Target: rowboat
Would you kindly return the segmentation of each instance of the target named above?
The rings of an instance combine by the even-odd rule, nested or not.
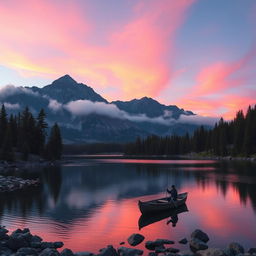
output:
[[[166,197],[162,198],[143,202],[139,200],[139,203],[138,201],[139,208],[142,214],[159,211],[177,208],[178,207],[182,205],[186,202],[188,194],[187,192],[183,193],[178,194],[177,201],[169,200],[168,199],[170,198]]]
[[[157,212],[153,212],[145,214],[142,214],[139,219],[138,222],[139,229],[141,229],[149,225],[160,221],[171,217],[171,218],[185,212],[188,212],[188,209],[186,204],[184,204],[174,209],[170,209]]]

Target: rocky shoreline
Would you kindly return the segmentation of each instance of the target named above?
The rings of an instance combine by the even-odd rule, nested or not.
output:
[[[186,238],[179,241],[180,244],[189,245],[190,250],[182,251],[173,247],[174,241],[166,239],[157,239],[154,241],[146,241],[145,244],[146,251],[134,248],[137,245],[142,243],[146,238],[140,234],[133,234],[126,240],[130,247],[121,246],[116,249],[111,244],[99,250],[99,253],[95,254],[87,251],[83,252],[74,253],[69,249],[59,250],[63,247],[64,243],[59,241],[55,242],[46,242],[40,237],[36,235],[32,235],[28,227],[22,230],[18,229],[8,235],[9,231],[4,227],[0,227],[0,256],[97,256],[135,256],[145,254],[149,256],[244,256],[256,256],[256,248],[251,248],[246,252],[242,245],[238,243],[230,243],[225,249],[213,248],[208,248],[207,242],[210,240],[207,234],[200,230],[196,230],[191,234],[189,242]],[[120,245],[126,244],[125,242],[121,242]]]

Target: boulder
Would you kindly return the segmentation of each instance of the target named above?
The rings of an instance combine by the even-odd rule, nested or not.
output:
[[[143,253],[143,251],[141,250],[136,249],[132,248],[123,247],[119,247],[118,250],[118,254],[121,256],[135,256],[142,255]]]
[[[192,240],[194,238],[195,238],[200,240],[206,243],[210,240],[209,239],[208,235],[204,232],[198,229],[197,229],[193,231],[191,235]]]
[[[136,233],[134,234],[133,234],[129,237],[127,241],[128,241],[128,242],[131,246],[135,246],[141,243],[145,238],[143,235]]]
[[[218,248],[209,248],[205,250],[201,250],[197,251],[196,255],[199,256],[226,256],[225,252],[222,250]]]
[[[182,239],[178,242],[181,244],[187,244],[188,242],[189,241],[185,238]]]
[[[118,254],[116,250],[112,245],[108,245],[107,247],[100,250],[99,256],[118,256]]]
[[[73,250],[68,249],[64,249],[60,254],[60,256],[75,256],[75,254],[71,251]]]
[[[153,252],[150,252],[149,251],[148,256],[157,256],[157,253]]]
[[[79,252],[74,255],[78,256],[93,256],[93,253],[85,251],[83,252]]]
[[[240,253],[244,254],[242,253],[244,253],[244,249],[243,246],[238,243],[234,242],[233,242],[229,244],[227,249],[229,249],[232,255],[236,255]]]
[[[165,251],[172,253],[178,253],[180,250],[176,248],[170,247],[165,249],[167,250]]]
[[[165,249],[164,245],[160,245],[160,246],[155,247],[155,253],[159,254],[160,253],[164,253],[166,251],[166,247]]]
[[[33,256],[37,256],[38,254],[37,250],[33,248],[27,247],[22,247],[24,248],[20,248],[16,253],[15,256],[26,256],[28,255]]]
[[[58,251],[56,249],[50,248],[46,248],[38,255],[41,256],[59,256],[60,255]]]
[[[256,248],[250,248],[248,251],[249,254],[256,254]]]
[[[208,245],[204,242],[201,240],[194,238],[190,240],[190,247],[193,252],[195,252],[199,250],[204,250],[208,249]]]
[[[21,233],[13,233],[9,238],[8,242],[7,240],[7,245],[10,249],[15,251],[19,249],[20,248],[25,247],[29,247],[29,242],[26,235]]]
[[[1,241],[3,239],[8,239],[9,236],[7,235],[8,231],[8,230],[3,227],[1,227],[0,230],[0,237]]]
[[[154,241],[148,241],[145,243],[145,247],[149,250],[155,250],[155,248],[161,246],[165,244],[174,244],[174,241],[165,239],[157,239]]]

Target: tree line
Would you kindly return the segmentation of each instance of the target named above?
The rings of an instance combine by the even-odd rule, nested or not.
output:
[[[235,156],[250,156],[256,154],[256,106],[253,107],[249,106],[245,115],[242,110],[238,111],[234,119],[230,121],[224,121],[222,117],[219,122],[215,124],[214,129],[207,129],[203,126],[200,126],[192,135],[186,134],[182,136],[173,135],[164,137],[160,137],[152,135],[144,139],[138,137],[135,142],[126,144],[125,153],[129,155],[135,154],[138,155],[172,155],[185,154],[193,152],[199,153],[203,152],[206,154],[220,156],[226,156],[230,155]]]
[[[12,115],[8,116],[5,108],[4,103],[1,108],[0,115],[0,159],[8,161],[14,161],[19,152],[22,160],[28,160],[29,154],[37,155],[44,158],[48,160],[56,160],[61,158],[62,150],[62,140],[60,131],[59,127],[57,123],[54,124],[50,130],[49,136],[47,135],[48,125],[46,121],[46,115],[43,109],[38,113],[37,117],[33,116],[28,107],[27,107],[21,112],[16,115],[10,114]]]

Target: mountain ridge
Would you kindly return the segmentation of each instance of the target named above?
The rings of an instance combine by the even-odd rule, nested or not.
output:
[[[41,88],[35,86],[31,87],[20,87],[10,88],[10,92],[0,95],[0,102],[19,107],[15,109],[10,109],[11,112],[20,111],[26,106],[29,106],[34,112],[38,112],[43,107],[46,111],[49,123],[58,122],[62,129],[65,141],[77,143],[86,142],[125,142],[134,140],[139,136],[144,137],[153,134],[161,136],[176,134],[183,134],[187,132],[191,132],[198,127],[198,125],[178,123],[180,116],[194,116],[193,112],[185,110],[174,105],[165,105],[150,97],[143,97],[139,99],[133,99],[129,101],[124,101],[118,100],[109,102],[99,94],[92,88],[82,83],[77,83],[70,75],[64,75],[51,83]]]

